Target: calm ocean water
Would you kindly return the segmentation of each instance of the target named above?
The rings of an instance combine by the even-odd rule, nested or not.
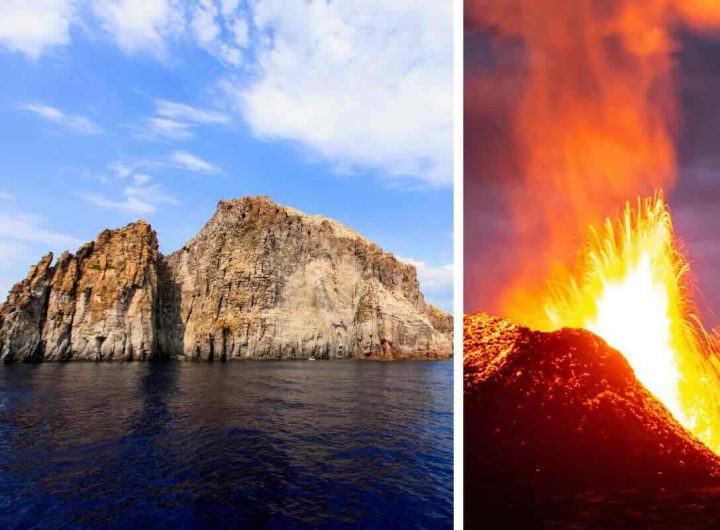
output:
[[[307,361],[303,362],[159,363],[98,364],[82,363],[0,366],[0,528],[52,527],[204,527],[330,527],[451,528],[452,519],[452,361],[405,362]]]

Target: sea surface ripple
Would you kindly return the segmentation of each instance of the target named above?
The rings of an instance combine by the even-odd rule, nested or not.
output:
[[[52,527],[179,528],[239,527],[244,528],[446,528],[452,527],[452,361],[365,362],[345,361],[249,362],[219,363],[79,363],[0,366],[0,528]]]

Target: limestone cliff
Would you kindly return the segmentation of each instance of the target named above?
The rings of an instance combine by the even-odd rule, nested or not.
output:
[[[53,266],[50,254],[31,269],[28,278],[16,285],[0,311],[0,356],[5,360],[142,360],[165,357],[199,360],[325,358],[444,358],[452,354],[452,318],[423,301],[414,266],[401,262],[349,228],[321,216],[309,216],[260,196],[220,202],[217,211],[201,232],[180,250],[164,258],[158,251],[156,235],[143,220],[116,231],[105,231],[73,255],[65,252]]]

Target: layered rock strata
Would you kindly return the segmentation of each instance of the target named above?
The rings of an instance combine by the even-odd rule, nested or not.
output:
[[[13,287],[7,302],[0,307],[0,357],[6,361],[75,360],[146,360],[165,357],[198,360],[335,358],[445,358],[452,354],[452,317],[424,302],[413,266],[402,262],[347,227],[329,219],[304,214],[260,196],[220,202],[216,212],[200,233],[181,249],[166,257],[160,254],[155,232],[142,220],[118,230],[102,232],[95,242],[84,245],[76,254],[64,253],[54,265],[51,253],[31,269],[27,278]]]

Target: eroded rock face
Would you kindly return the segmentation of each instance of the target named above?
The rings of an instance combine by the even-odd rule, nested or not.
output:
[[[0,338],[2,359],[30,361],[47,360],[143,360],[157,354],[154,320],[154,307],[157,294],[157,264],[159,257],[156,235],[147,223],[141,221],[117,230],[104,230],[93,243],[85,244],[75,255],[66,252],[51,266],[53,255],[49,254],[30,270],[28,278],[14,287],[8,300],[0,310]]]
[[[167,257],[164,267],[177,291],[163,298],[165,320],[160,338],[161,350],[193,359],[256,358],[365,358],[448,357],[451,353],[451,317],[427,306],[419,290],[415,268],[398,260],[358,234],[334,221],[317,216],[310,216],[274,203],[266,198],[246,198],[220,203],[214,216],[197,236],[180,250]]]
[[[102,232],[95,242],[86,244],[75,255],[65,252],[53,266],[50,254],[30,270],[28,278],[16,285],[0,311],[0,354],[4,360],[144,360],[162,356],[198,360],[235,359],[350,358],[442,358],[452,355],[452,317],[425,303],[417,282],[415,267],[401,262],[344,225],[318,216],[309,216],[259,197],[220,202],[217,211],[201,232],[180,250],[164,258],[158,251],[157,236],[143,220],[118,230]]]
[[[9,294],[7,302],[0,309],[0,358],[5,361],[19,360],[42,361],[43,353],[43,326],[53,270],[51,266],[53,255],[49,253],[30,269],[27,278],[14,286]]]

